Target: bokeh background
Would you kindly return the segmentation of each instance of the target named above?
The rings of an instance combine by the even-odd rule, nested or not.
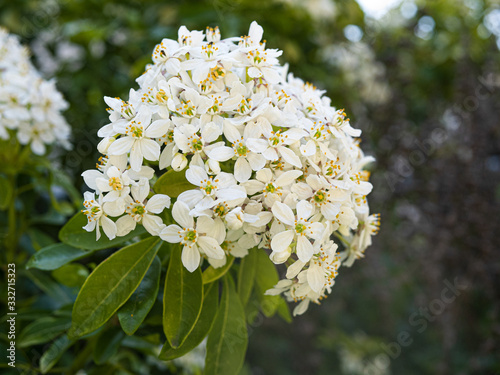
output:
[[[82,187],[81,172],[96,165],[97,130],[108,121],[103,96],[125,96],[150,59],[151,50],[164,37],[177,38],[176,31],[181,24],[195,30],[218,25],[223,37],[246,34],[251,21],[257,20],[264,28],[269,47],[283,49],[282,62],[289,62],[291,72],[325,90],[337,107],[345,108],[355,126],[363,130],[361,147],[378,160],[372,167],[373,192],[369,197],[372,211],[382,213],[382,227],[366,257],[351,268],[342,268],[331,296],[289,325],[277,319],[260,321],[252,328],[245,370],[247,374],[458,375],[464,374],[500,375],[500,61],[500,3],[496,0],[236,0],[145,0],[0,0],[0,22],[33,50],[33,61],[46,77],[55,77],[71,108],[65,114],[73,129],[73,149],[65,158],[62,167],[73,177],[75,186]],[[44,235],[55,239],[60,223],[45,226]]]

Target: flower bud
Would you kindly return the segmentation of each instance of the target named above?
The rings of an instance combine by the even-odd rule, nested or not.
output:
[[[285,251],[279,252],[277,252],[273,251],[270,256],[271,261],[276,264],[282,264],[286,262],[290,256],[292,249],[291,251],[291,247],[288,247]]]
[[[177,153],[174,157],[172,161],[172,166],[173,170],[178,172],[184,169],[187,165],[188,161],[185,155],[180,153]]]
[[[98,151],[102,154],[107,154],[107,151],[109,147],[115,140],[115,138],[113,137],[106,137],[102,139],[97,146]]]

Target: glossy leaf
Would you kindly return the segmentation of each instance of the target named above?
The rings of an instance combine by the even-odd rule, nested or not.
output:
[[[156,257],[139,286],[125,304],[118,310],[118,316],[122,329],[126,334],[131,335],[138,329],[151,309],[156,299],[158,294],[161,270],[161,263],[158,257]]]
[[[220,305],[212,328],[208,336],[207,345],[207,350],[205,366],[205,375],[230,375],[237,374],[242,367],[248,343],[248,336],[246,324],[245,313],[239,297],[236,292],[234,283],[231,277],[227,274],[224,278],[223,291]]]
[[[75,341],[70,340],[67,335],[62,335],[61,337],[57,338],[49,348],[42,356],[40,360],[40,369],[42,374],[46,373],[57,363],[64,353]]]
[[[89,250],[99,250],[117,246],[124,243],[129,240],[146,232],[143,226],[139,225],[130,233],[122,237],[116,237],[112,240],[109,240],[103,232],[101,227],[101,238],[96,242],[96,231],[88,232],[82,228],[87,224],[87,218],[81,211],[71,218],[64,226],[59,233],[59,239],[66,244],[78,248]]]
[[[54,270],[68,263],[82,258],[93,253],[91,252],[76,248],[63,243],[57,243],[44,248],[35,253],[29,260],[26,265],[26,268],[35,268],[43,270]]]
[[[230,255],[227,257],[226,264],[223,266],[218,268],[214,268],[210,266],[206,269],[203,271],[202,276],[203,284],[207,284],[215,281],[225,275],[232,265],[234,261],[234,257]]]
[[[43,343],[50,341],[71,327],[71,319],[66,318],[43,317],[31,323],[22,330],[19,336],[17,344],[20,348],[23,348]]]
[[[57,283],[50,275],[45,272],[35,269],[32,269],[24,271],[26,276],[30,279],[44,292],[57,302],[58,306],[73,302],[74,298],[70,292],[69,289]]]
[[[187,270],[182,263],[181,258],[181,246],[173,247],[166,278],[165,283],[163,305],[163,325],[165,334],[171,346],[174,348],[180,347],[193,328],[201,312],[203,296],[203,288],[201,271],[199,267],[192,273]]]
[[[114,354],[116,354],[125,335],[122,330],[118,327],[113,327],[109,329],[100,333],[93,350],[93,359],[96,364],[103,364],[107,362]]]
[[[154,191],[159,194],[166,194],[172,198],[176,198],[184,191],[197,188],[188,181],[185,176],[185,170],[177,172],[172,169],[163,174],[157,181],[154,186]]]
[[[93,331],[101,326],[128,300],[140,283],[151,265],[160,245],[160,240],[154,236],[128,246],[116,252],[98,266],[87,279],[79,293],[73,308],[72,320],[73,324],[69,333],[70,337],[78,337]]]
[[[200,344],[207,335],[211,328],[217,311],[219,295],[218,290],[218,283],[204,284],[204,293],[202,310],[198,320],[193,329],[180,348],[174,349],[167,340],[163,346],[159,358],[163,360],[170,360],[181,357],[195,348]]]
[[[246,306],[250,297],[254,284],[258,258],[258,253],[257,249],[250,249],[249,254],[242,259],[240,265],[238,276],[237,290],[243,305]]]

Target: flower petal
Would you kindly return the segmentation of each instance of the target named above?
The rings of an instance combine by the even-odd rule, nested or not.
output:
[[[271,243],[271,247],[273,251],[277,252],[281,252],[286,251],[289,246],[291,243],[294,237],[294,232],[291,230],[286,230],[288,231],[281,232],[277,234],[272,238]]]
[[[325,275],[322,268],[318,265],[316,264],[312,264],[307,271],[307,279],[308,283],[312,290],[319,294],[320,294],[325,284]]]
[[[235,177],[238,182],[244,182],[248,180],[251,176],[252,172],[252,169],[249,164],[245,157],[239,157],[236,161],[234,168],[234,173]]]
[[[152,161],[155,161],[159,159],[160,153],[160,145],[156,142],[152,140],[147,138],[144,138],[140,140],[141,148],[142,153],[145,159]]]
[[[151,138],[157,138],[161,137],[166,134],[168,130],[171,123],[172,122],[168,119],[161,119],[153,122],[147,127],[144,133],[146,137]]]
[[[195,166],[191,165],[189,169],[186,172],[186,179],[192,184],[198,186],[200,186],[203,181],[208,179],[207,173],[206,173],[204,169],[198,166]]]
[[[298,236],[297,245],[297,255],[300,261],[304,262],[304,263],[308,262],[311,258],[313,254],[313,246],[309,240],[304,236]]]
[[[136,223],[134,219],[130,216],[126,215],[121,217],[116,221],[117,231],[117,236],[124,236],[136,228]]]
[[[148,214],[144,214],[143,218],[142,219],[142,223],[144,227],[150,234],[154,236],[158,236],[165,227],[165,225],[160,217],[153,215]]]
[[[182,239],[182,235],[180,233],[183,229],[177,225],[173,224],[166,227],[161,231],[159,235],[161,239],[167,242],[172,243],[180,243]]]
[[[223,259],[225,254],[224,252],[215,239],[211,237],[205,236],[200,236],[198,239],[197,243],[208,257],[216,259]]]
[[[166,195],[162,194],[155,194],[155,195],[151,197],[148,201],[146,205],[146,209],[150,212],[158,214],[162,212],[164,208],[168,208],[170,205],[170,199],[171,198]]]
[[[122,136],[116,140],[110,145],[108,149],[108,153],[111,155],[120,155],[129,152],[133,145],[135,141],[134,137],[128,136]]]
[[[191,245],[193,246],[184,246],[183,250],[182,251],[181,259],[183,264],[189,272],[191,272],[195,271],[198,267],[200,263],[200,254],[196,245]]]
[[[285,224],[292,226],[295,224],[295,216],[293,213],[292,209],[287,205],[280,202],[276,202],[272,207],[272,211],[275,217],[279,220]]]
[[[184,228],[193,228],[194,226],[194,221],[193,217],[189,214],[189,207],[183,202],[178,200],[173,206],[172,213],[174,220],[178,223]]]

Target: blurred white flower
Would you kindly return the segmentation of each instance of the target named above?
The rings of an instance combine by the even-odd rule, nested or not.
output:
[[[4,29],[0,27],[0,139],[8,139],[15,136],[21,145],[30,145],[32,152],[40,156],[47,152],[47,146],[58,145],[69,148],[70,127],[66,122],[61,112],[67,109],[68,105],[56,88],[53,80],[45,81],[31,63],[28,49],[22,46],[16,37],[10,34]]]

